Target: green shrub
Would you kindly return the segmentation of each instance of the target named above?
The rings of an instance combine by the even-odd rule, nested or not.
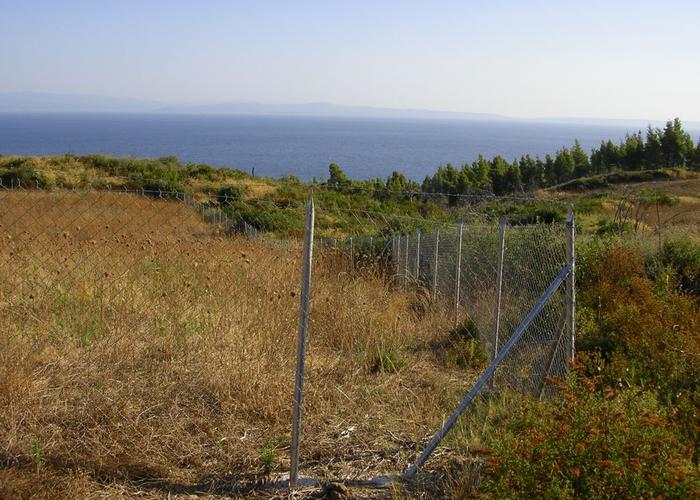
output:
[[[650,194],[650,201],[661,206],[674,206],[679,204],[680,200],[678,197],[668,193],[662,192],[654,192]]]
[[[258,450],[258,454],[259,460],[264,469],[264,474],[268,474],[279,467],[278,460],[278,454],[277,450],[279,445],[278,439],[277,440],[269,441],[262,445]]]
[[[37,438],[32,438],[31,443],[31,455],[34,465],[36,473],[39,474],[42,470],[45,465],[46,461],[43,447],[40,442]]]
[[[3,168],[0,168],[0,181],[2,185],[7,187],[12,186],[21,186],[27,188],[41,188],[50,187],[52,184],[44,174],[37,171],[34,162],[33,158],[13,158],[3,164]]]
[[[566,212],[563,208],[559,207],[539,205],[517,204],[505,206],[504,212],[510,224],[520,225],[546,223],[560,222],[565,220]]]
[[[517,407],[498,430],[487,438],[485,452],[489,456],[486,477],[480,488],[482,493],[498,498],[649,498],[653,497],[690,498],[700,495],[698,472],[692,461],[693,449],[677,434],[677,427],[669,420],[665,410],[651,393],[634,390],[617,391],[600,383],[600,378],[572,378],[561,386],[561,399],[542,402],[530,400]]]
[[[663,246],[660,253],[660,262],[665,266],[672,271],[674,277],[680,290],[695,295],[700,295],[700,246],[687,238],[677,240],[667,241]]]
[[[700,376],[700,362],[696,338],[700,312],[690,298],[658,286],[647,273],[645,261],[641,252],[620,242],[608,241],[589,246],[579,253],[577,282],[579,303],[590,319],[586,324],[586,331],[581,332],[579,346],[589,351],[600,351],[608,362],[614,353],[638,374],[629,382],[654,384],[669,395],[695,387]],[[670,243],[668,252],[677,247]],[[684,264],[677,264],[680,268],[685,269]]]
[[[405,359],[398,350],[391,348],[386,349],[378,348],[370,362],[370,373],[395,373],[401,370],[407,361]]]
[[[260,231],[271,232],[279,236],[286,236],[301,237],[304,232],[304,215],[302,211],[293,209],[280,209],[268,200],[262,199],[254,199],[246,201],[235,201],[228,204],[225,209],[232,219],[246,223]]]
[[[619,171],[588,177],[574,179],[556,186],[556,189],[564,191],[581,191],[604,188],[608,187],[611,184],[638,182],[647,182],[657,180],[670,180],[678,178],[682,178],[687,175],[687,171],[680,169],[660,169],[656,170]]]
[[[187,176],[194,178],[203,178],[211,180],[215,179],[214,178],[214,169],[208,165],[204,164],[186,164]]]
[[[464,338],[459,338],[451,340],[451,346],[447,356],[449,365],[455,365],[462,368],[477,369],[485,367],[487,363],[487,354],[482,343],[476,339]]]
[[[698,339],[700,316],[696,298],[680,293],[658,281],[664,277],[649,275],[648,265],[640,251],[621,242],[609,240],[596,242],[579,250],[577,283],[579,304],[577,318],[579,359],[586,367],[589,374],[601,374],[609,385],[639,387],[655,392],[661,402],[669,408],[669,415],[680,427],[682,432],[691,443],[700,443],[700,413],[696,411],[700,404],[700,353]],[[672,243],[665,252],[674,257],[671,261],[682,270],[688,268],[684,261],[693,253],[692,249],[681,251]]]
[[[179,165],[179,163],[177,157],[170,155],[172,156],[166,156],[160,157],[156,160],[159,162],[168,165]]]
[[[477,324],[470,318],[468,318],[451,330],[449,334],[449,338],[454,340],[459,339],[466,339],[477,340],[479,335]]]
[[[219,204],[224,205],[229,205],[235,202],[242,201],[244,194],[244,187],[234,185],[230,185],[220,188],[217,193],[217,200]]]
[[[448,334],[446,339],[436,341],[432,343],[431,347],[433,351],[444,364],[449,367],[456,367],[472,369],[479,369],[484,367],[487,363],[488,358],[485,347],[479,338],[479,332],[476,324],[472,319],[468,318],[451,330]]]

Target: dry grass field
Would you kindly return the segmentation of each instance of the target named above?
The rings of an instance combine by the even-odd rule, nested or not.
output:
[[[663,226],[685,226],[697,230],[700,225],[700,178],[687,179],[671,181],[659,181],[635,184],[623,187],[617,186],[612,192],[621,195],[632,193],[638,193],[642,191],[664,193],[675,197],[678,203],[660,206],[658,215]],[[647,215],[646,220],[647,224],[652,226],[657,224],[657,211],[652,208]]]
[[[272,494],[257,487],[275,472],[287,470],[296,340],[300,251],[297,245],[224,236],[183,204],[122,193],[19,192],[1,191],[0,198],[0,498],[89,498]],[[392,290],[380,276],[351,276],[338,272],[331,257],[319,255],[315,263],[308,352],[302,448],[302,474],[328,479],[345,477],[364,478],[401,471],[415,456],[420,440],[433,431],[474,379],[474,373],[449,364],[431,345],[447,337],[449,316],[432,310],[417,297]]]

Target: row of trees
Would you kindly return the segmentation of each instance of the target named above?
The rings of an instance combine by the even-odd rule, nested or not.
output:
[[[439,167],[434,175],[426,177],[421,185],[396,172],[386,179],[376,179],[359,183],[350,181],[336,164],[330,166],[329,188],[344,190],[352,186],[372,189],[376,196],[387,196],[391,192],[415,192],[461,194],[488,192],[498,195],[520,192],[556,185],[572,179],[622,170],[657,169],[667,167],[683,167],[700,169],[700,140],[696,145],[690,135],[684,130],[680,120],[676,119],[667,122],[663,129],[649,126],[645,134],[641,131],[628,135],[617,145],[610,140],[602,142],[599,148],[594,148],[589,156],[577,140],[571,148],[563,147],[554,156],[547,154],[544,159],[527,155],[511,162],[498,155],[489,161],[481,155],[471,164],[465,163],[459,169],[450,164]]]

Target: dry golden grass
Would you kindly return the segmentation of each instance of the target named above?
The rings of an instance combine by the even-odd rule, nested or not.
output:
[[[700,178],[693,178],[673,181],[660,181],[636,184],[622,187],[618,186],[612,191],[619,195],[624,195],[632,193],[637,193],[643,190],[668,194],[677,197],[679,203],[672,205],[660,205],[658,215],[662,224],[671,225],[682,225],[700,227]],[[649,226],[655,226],[657,222],[657,213],[655,209],[650,209],[647,217]]]
[[[246,197],[250,198],[254,198],[261,197],[267,194],[271,193],[277,189],[277,186],[270,182],[266,181],[261,181],[250,179],[242,179],[237,183],[244,187],[245,191]]]
[[[160,496],[203,492],[226,495],[256,492],[255,485],[276,470],[287,470],[297,321],[300,251],[299,244],[249,240],[222,235],[182,204],[121,193],[11,192],[0,192],[0,426],[0,498],[20,498]],[[322,478],[363,477],[400,472],[415,455],[417,438],[432,432],[473,379],[474,374],[443,364],[428,346],[447,335],[449,318],[439,311],[417,307],[418,298],[392,290],[380,276],[353,276],[338,272],[332,256],[318,255],[315,265],[307,363],[302,450],[302,473]],[[394,350],[407,361],[398,373],[373,370],[376,353]]]

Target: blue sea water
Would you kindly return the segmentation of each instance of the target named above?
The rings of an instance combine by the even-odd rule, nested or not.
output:
[[[499,155],[511,160],[525,153],[544,156],[578,139],[587,151],[605,139],[617,141],[627,132],[636,130],[617,125],[579,125],[531,122],[332,118],[155,114],[134,115],[124,114],[0,114],[0,155],[39,155],[73,153],[78,154],[97,153],[119,156],[146,157],[175,156],[182,162],[192,162],[237,168],[249,172],[254,168],[256,175],[277,177],[291,175],[306,179],[327,177],[327,166],[332,162],[338,163],[352,179],[385,177],[396,169],[417,180],[435,171],[438,166],[450,162],[456,165],[473,161],[480,153],[488,157]]]

